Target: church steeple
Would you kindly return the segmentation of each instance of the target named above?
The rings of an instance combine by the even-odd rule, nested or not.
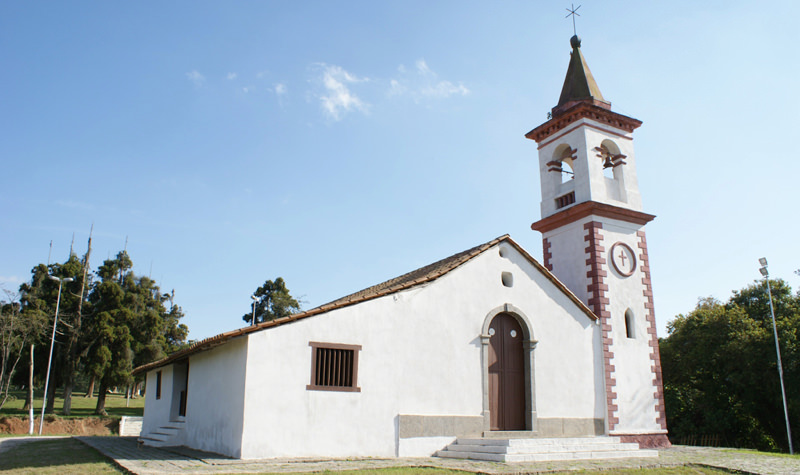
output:
[[[554,117],[568,109],[577,102],[588,102],[607,109],[611,107],[610,102],[605,101],[597,84],[580,49],[581,43],[581,39],[576,35],[569,39],[572,49],[570,62],[557,106],[553,108],[552,113]]]
[[[605,421],[608,434],[621,436],[626,441],[644,442],[653,446],[668,446],[662,382],[647,247],[644,228],[655,216],[643,212],[636,172],[636,161],[633,145],[633,131],[642,124],[639,120],[614,112],[602,95],[580,50],[580,39],[573,35],[571,58],[559,101],[546,122],[527,133],[525,137],[537,141],[541,187],[541,219],[531,225],[543,235],[544,265],[593,310],[600,320],[600,353],[605,369],[606,401]]]

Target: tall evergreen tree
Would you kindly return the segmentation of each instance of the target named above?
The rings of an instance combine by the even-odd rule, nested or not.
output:
[[[96,413],[105,415],[105,397],[110,388],[121,385],[129,385],[134,381],[131,372],[134,367],[163,357],[170,351],[183,344],[188,333],[187,327],[179,322],[183,315],[179,307],[171,304],[168,310],[163,303],[169,298],[162,294],[154,281],[147,277],[138,277],[131,271],[133,264],[126,252],[122,251],[113,259],[104,261],[97,273],[98,280],[94,284],[90,297],[93,312],[87,322],[87,332],[88,348],[86,364],[89,374],[99,382],[99,389]]]
[[[283,278],[279,277],[274,281],[268,280],[261,286],[257,288],[253,295],[256,298],[255,303],[255,323],[261,323],[272,320],[289,316],[300,311],[300,304],[296,299],[291,296]],[[250,323],[253,319],[253,311],[241,316],[244,321]]]

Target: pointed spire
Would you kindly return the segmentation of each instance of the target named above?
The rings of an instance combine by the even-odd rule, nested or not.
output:
[[[559,101],[557,106],[551,111],[554,117],[569,108],[577,102],[588,102],[610,110],[610,103],[604,99],[580,50],[581,40],[576,34],[569,40],[572,47],[571,58]]]

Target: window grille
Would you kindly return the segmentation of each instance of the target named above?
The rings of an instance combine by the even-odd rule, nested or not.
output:
[[[556,208],[559,209],[575,203],[575,195],[574,191],[556,198]]]
[[[357,392],[361,391],[357,386],[358,356],[361,347],[357,345],[348,345],[311,342],[309,344],[312,348],[312,364],[311,383],[306,388],[312,390],[324,390]]]

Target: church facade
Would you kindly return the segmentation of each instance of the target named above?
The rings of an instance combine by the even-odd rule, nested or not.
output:
[[[543,235],[544,258],[541,264],[507,235],[325,305],[289,317],[216,335],[169,357],[134,370],[147,376],[142,441],[154,445],[181,445],[240,458],[396,456],[430,456],[460,437],[508,436],[533,438],[614,436],[649,447],[668,445],[644,224],[655,218],[641,210],[631,132],[642,123],[609,110],[580,51],[580,40],[574,36],[572,58],[558,105],[552,110],[552,118],[526,135],[538,143],[542,190],[541,219],[531,226]]]

